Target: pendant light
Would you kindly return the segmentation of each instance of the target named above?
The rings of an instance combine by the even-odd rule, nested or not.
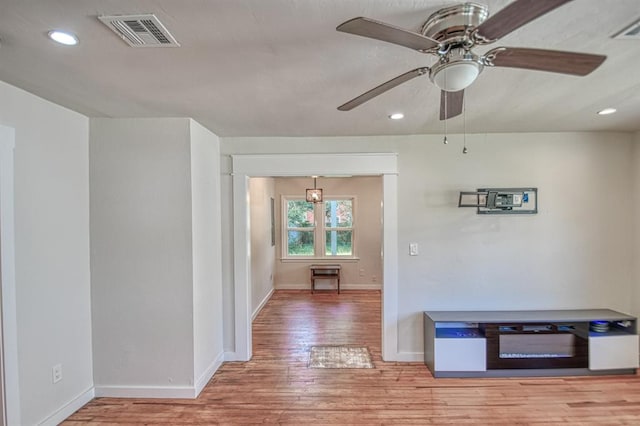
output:
[[[317,203],[321,203],[323,200],[323,191],[321,188],[317,188],[317,176],[312,176],[314,181],[314,187],[311,189],[307,188],[306,191],[306,201],[308,202]]]

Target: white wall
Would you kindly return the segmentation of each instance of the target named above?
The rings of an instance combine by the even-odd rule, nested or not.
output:
[[[94,368],[96,394],[104,396],[176,397],[195,397],[222,363],[223,359],[220,188],[219,143],[217,136],[192,120],[185,118],[160,118],[156,119],[92,119],[90,140],[91,188],[91,244]]]
[[[354,177],[322,177],[317,180],[317,186],[323,188],[325,198],[332,196],[355,196],[354,219],[355,228],[354,252],[357,259],[337,259],[331,263],[341,263],[341,288],[355,290],[359,289],[370,290],[379,290],[382,273],[381,247],[382,241],[381,207],[382,197],[382,178],[378,176],[356,176]],[[310,289],[309,265],[317,262],[296,260],[292,261],[280,260],[282,253],[282,218],[281,196],[304,195],[306,188],[312,187],[313,181],[309,178],[287,178],[275,178],[277,203],[277,234],[276,255],[278,259],[276,263],[276,288],[299,289]]]
[[[634,204],[632,217],[634,218],[633,223],[634,246],[633,255],[633,263],[635,267],[633,271],[633,280],[634,286],[632,314],[636,316],[640,316],[640,220],[637,219],[640,217],[640,132],[636,132],[634,136],[633,151],[633,196]]]
[[[0,425],[20,423],[20,401],[18,371],[18,356],[15,270],[14,183],[14,166],[15,132],[13,128],[0,124],[0,339],[0,386]]]
[[[194,344],[194,375],[198,390],[202,388],[222,362],[224,354],[223,345],[222,306],[221,242],[220,175],[219,154],[219,141],[218,137],[191,119],[190,123],[191,151],[192,221],[193,260],[193,322]]]
[[[399,325],[401,351],[418,352],[422,349],[419,310],[520,309],[551,309],[605,307],[629,312],[630,308],[632,236],[629,232],[632,222],[630,193],[631,147],[629,135],[617,134],[565,134],[491,135],[471,144],[471,153],[463,157],[456,148],[451,153],[444,144],[426,146],[415,140],[402,147],[414,155],[400,155],[400,247],[408,247],[409,242],[417,241],[422,249],[419,257],[401,257],[399,302],[402,316]],[[486,187],[534,186],[539,188],[539,214],[530,216],[482,216],[469,209],[455,208],[458,191]]]
[[[251,262],[251,282],[252,288],[251,295],[252,317],[254,318],[270,296],[274,288],[275,263],[276,255],[275,247],[271,243],[271,199],[275,200],[274,179],[270,178],[253,178],[249,180],[250,203]]]
[[[55,423],[60,416],[91,398],[92,370],[89,247],[89,184],[88,143],[89,121],[86,117],[51,103],[0,81],[0,124],[15,128],[15,241],[16,301],[21,417],[21,424]],[[62,364],[63,379],[56,384],[52,384],[52,366]]]
[[[152,387],[160,396],[164,390],[173,395],[194,386],[193,286],[191,169],[190,119],[92,119],[90,143],[91,197],[91,274],[93,319],[94,379],[97,393],[105,395],[134,393]]]
[[[341,138],[223,138],[222,154],[263,153],[267,145],[270,153],[331,152],[399,152],[398,198],[400,219],[398,223],[400,255],[398,285],[398,351],[405,358],[420,359],[422,348],[421,312],[428,309],[538,309],[604,307],[630,312],[632,305],[630,295],[633,290],[632,236],[629,231],[634,221],[631,211],[632,136],[628,134],[604,133],[542,133],[522,134],[467,135],[468,155],[461,154],[461,135],[451,135],[449,145],[443,145],[441,136],[400,136]],[[458,191],[492,187],[534,186],[539,188],[539,214],[530,216],[481,216],[471,209],[457,209]],[[419,243],[420,256],[408,256],[408,247],[411,242]],[[226,240],[224,251],[235,242]]]

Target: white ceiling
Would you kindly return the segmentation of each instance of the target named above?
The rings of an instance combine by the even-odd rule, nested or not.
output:
[[[324,136],[442,133],[443,125],[438,119],[439,92],[426,77],[416,78],[346,113],[336,109],[340,104],[385,81],[414,68],[433,64],[434,57],[395,45],[335,31],[335,26],[355,16],[364,16],[416,31],[433,11],[457,2],[445,0],[86,0],[29,1],[23,0],[0,0],[0,79],[91,117],[192,117],[220,136]],[[487,68],[466,92],[466,114],[448,121],[448,132],[593,131],[640,131],[640,40],[614,40],[611,36],[640,18],[640,0],[575,0],[524,26],[495,43],[475,49],[478,54],[497,46],[530,47],[602,54],[609,56],[603,65],[586,78],[505,68]],[[182,45],[178,48],[131,48],[99,21],[97,15],[154,13]],[[52,28],[73,30],[81,40],[77,47],[56,46],[45,35]],[[476,0],[487,4],[493,13],[508,4],[509,0]],[[597,116],[595,111],[611,106],[620,112],[610,116]],[[406,119],[393,122],[386,117],[397,110],[405,113]]]

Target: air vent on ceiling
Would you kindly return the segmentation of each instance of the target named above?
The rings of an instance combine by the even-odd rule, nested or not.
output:
[[[640,40],[640,20],[637,20],[632,24],[628,26],[613,36],[614,39],[629,39]]]
[[[125,15],[99,16],[98,19],[106,25],[123,39],[127,43],[133,47],[179,47],[180,45],[154,14],[143,14],[141,15]]]

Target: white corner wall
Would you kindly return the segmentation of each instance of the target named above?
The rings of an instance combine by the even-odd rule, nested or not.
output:
[[[509,134],[467,135],[468,155],[461,154],[462,135],[450,135],[450,144],[444,145],[439,135],[312,138],[225,138],[220,151],[224,154],[260,154],[268,145],[270,154],[288,153],[398,152],[398,222],[384,226],[398,226],[399,258],[397,316],[393,330],[384,330],[387,337],[397,333],[396,360],[421,360],[423,343],[421,312],[425,310],[549,309],[603,307],[629,312],[633,309],[632,295],[635,291],[633,257],[633,202],[631,198],[633,173],[632,149],[633,135],[620,133],[539,133],[535,134]],[[534,186],[539,188],[539,214],[530,216],[481,216],[472,210],[457,208],[458,192],[483,187],[513,187]],[[420,256],[408,256],[409,243],[418,243]],[[233,245],[244,243],[231,240],[225,242],[224,250],[233,250]]]
[[[194,393],[193,275],[194,271],[192,252],[192,212],[190,119],[177,118],[173,119],[92,119],[90,143],[91,231],[91,273],[93,321],[94,378],[97,395],[113,396],[192,397]]]
[[[4,83],[0,81],[0,124],[15,129],[14,185],[16,314],[17,320],[19,398],[21,410],[19,424],[56,424],[92,398],[92,366],[89,243],[89,178],[88,145],[89,123],[88,118]],[[52,384],[52,366],[62,365],[63,379],[56,384]]]
[[[251,284],[252,288],[251,295],[251,305],[252,319],[254,319],[273,293],[276,257],[276,247],[271,245],[271,198],[277,204],[274,187],[274,179],[270,178],[257,177],[249,179],[250,204],[251,272]]]
[[[221,364],[224,358],[222,321],[223,319],[222,294],[220,178],[219,138],[194,120],[190,120],[191,158],[192,237],[193,245],[193,323],[194,345],[194,377],[196,381],[196,393],[200,392]]]
[[[634,284],[633,289],[634,293],[632,299],[632,314],[636,316],[640,316],[640,219],[638,219],[640,216],[640,131],[634,134],[632,165],[633,171],[633,187],[632,198],[634,202],[632,217],[634,218],[633,223],[633,234],[634,238],[633,257],[633,261],[634,267],[632,280]]]

